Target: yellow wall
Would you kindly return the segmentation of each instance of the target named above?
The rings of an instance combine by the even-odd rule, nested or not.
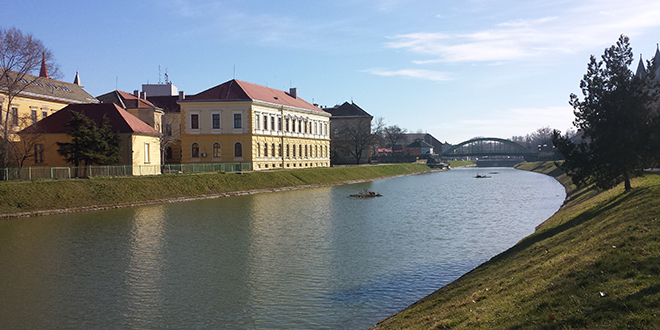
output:
[[[242,102],[181,102],[181,137],[182,163],[251,163],[254,170],[282,168],[326,167],[330,165],[329,156],[329,140],[328,136],[329,114],[311,112],[307,110]],[[302,118],[316,124],[320,128],[325,125],[325,129],[318,129],[312,132],[286,131],[285,122],[282,118],[292,118]],[[233,113],[242,113],[242,129],[233,129]],[[234,145],[237,141],[243,143],[243,158],[234,158]],[[213,145],[216,141],[222,145],[222,157],[213,157]],[[191,129],[191,114],[199,114],[199,129]],[[213,129],[212,114],[220,114],[220,129]],[[199,143],[200,157],[192,157],[192,143]],[[286,154],[286,145],[292,148],[295,143],[296,147],[295,159],[291,148],[288,158]],[[268,143],[268,157],[264,156],[264,143]],[[263,123],[264,114],[268,119],[268,124],[265,130]],[[272,124],[271,118],[276,118],[275,129]],[[298,147],[303,146],[303,153],[301,156]],[[275,156],[272,150],[273,142],[275,146]],[[306,145],[308,149],[307,157],[304,151]],[[281,154],[277,151],[282,143]],[[279,130],[281,120],[283,129]]]
[[[43,119],[43,112],[45,112],[48,116],[68,105],[68,103],[47,101],[22,97],[16,97],[12,100],[12,104],[9,108],[10,113],[9,118],[9,123],[12,127],[11,130],[15,133],[23,129],[28,126],[33,124],[32,117],[32,110],[36,110],[37,117],[37,121]],[[6,95],[0,94],[1,112],[2,115],[0,121],[4,126],[8,109],[7,105],[8,101]],[[18,109],[18,126],[13,126],[13,117],[11,112],[14,107]],[[14,136],[11,140],[18,140],[18,136]]]
[[[120,149],[121,161],[115,165],[151,165],[143,167],[140,171],[134,171],[134,175],[139,175],[160,174],[160,158],[159,139],[157,136],[141,135],[133,135],[123,132],[120,136]],[[57,142],[71,142],[69,135],[62,133],[60,134],[44,134],[42,140],[44,147],[44,162],[39,164],[35,164],[35,159],[32,157],[26,160],[24,167],[70,167],[74,165],[65,162],[63,157],[58,154],[58,147]],[[149,163],[146,163],[144,157],[145,143],[149,143]]]

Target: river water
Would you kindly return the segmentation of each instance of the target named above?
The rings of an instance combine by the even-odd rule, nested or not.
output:
[[[429,294],[513,245],[559,209],[565,196],[563,187],[549,176],[507,168],[455,170],[388,179],[359,184],[91,212],[0,221],[0,329],[355,329],[366,328]],[[348,196],[366,188],[381,193],[383,197],[362,200]],[[473,178],[477,173],[491,175],[485,179]]]

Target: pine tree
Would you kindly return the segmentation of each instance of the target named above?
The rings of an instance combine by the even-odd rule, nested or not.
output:
[[[651,108],[657,101],[657,88],[654,81],[653,69],[649,68],[647,77],[635,77],[629,67],[632,62],[633,55],[628,37],[621,35],[616,44],[605,50],[599,62],[591,55],[587,71],[580,84],[585,99],[581,100],[575,94],[571,94],[569,102],[574,109],[575,119],[574,124],[582,133],[583,142],[576,144],[555,132],[553,143],[564,156],[566,160],[561,166],[577,184],[593,183],[599,188],[607,190],[623,180],[626,191],[631,189],[630,179],[640,170],[657,164],[657,152],[653,150],[649,137],[653,132],[653,122],[657,114]]]

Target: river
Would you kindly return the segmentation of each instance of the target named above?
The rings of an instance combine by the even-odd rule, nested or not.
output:
[[[503,251],[534,231],[534,227],[557,211],[565,197],[564,188],[549,176],[509,168],[465,169],[386,179],[368,183],[80,213],[0,221],[0,329],[355,329],[366,328],[420,299]],[[381,193],[383,197],[361,199],[348,196],[366,188]],[[478,173],[491,178],[476,179]]]

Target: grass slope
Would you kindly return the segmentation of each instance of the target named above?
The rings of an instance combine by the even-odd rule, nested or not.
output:
[[[257,171],[240,174],[208,173],[192,175],[165,175],[145,177],[100,178],[86,179],[13,182],[0,184],[0,215],[46,210],[87,207],[99,205],[114,205],[184,197],[191,197],[257,189],[268,189],[309,185],[323,185],[355,180],[365,180],[428,171],[428,166],[421,164],[396,164],[398,165],[369,166],[334,168],[321,168],[273,171]]]
[[[381,322],[377,327],[383,329],[632,329],[660,329],[660,175],[649,174],[634,180],[632,192],[624,193],[622,186],[602,192],[588,188],[578,189],[568,184],[568,178],[548,163],[528,163],[521,166],[526,169],[535,170],[553,175],[563,182],[571,194],[564,206],[537,231],[513,247],[396,315]]]

